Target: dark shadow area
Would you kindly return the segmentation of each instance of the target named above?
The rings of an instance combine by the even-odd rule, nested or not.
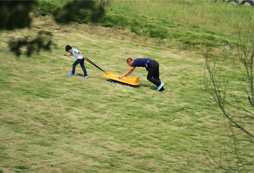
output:
[[[144,84],[140,84],[140,87],[146,87],[151,89],[152,90],[156,90],[158,88],[156,87],[151,84],[152,85]]]
[[[139,85],[137,86],[132,85],[124,83],[110,79],[106,80],[111,83],[114,83],[128,86],[136,88],[141,87]]]
[[[79,23],[96,22],[100,19],[105,15],[105,11],[102,5],[97,3],[93,0],[87,1],[74,0],[74,1],[69,2],[61,9],[57,9],[53,14],[55,21],[61,24],[67,24],[72,21],[78,22]]]
[[[29,28],[31,25],[32,19],[30,15],[31,12],[40,13],[44,15],[48,14],[53,16],[55,21],[62,24],[66,24],[72,21],[81,23],[92,22],[96,22],[104,16],[105,12],[102,4],[97,3],[93,0],[87,1],[74,0],[69,2],[61,8],[61,6],[57,6],[53,3],[40,1],[40,3],[36,0],[23,1],[15,0],[5,0],[0,2],[0,17],[1,19],[0,30],[12,30],[25,28]],[[28,36],[24,37],[21,39],[16,39],[14,38],[9,41],[9,48],[17,57],[24,53],[21,51],[24,47],[26,49],[25,54],[30,57],[34,53],[38,53],[42,50],[48,51],[53,44],[52,39],[52,33],[44,31],[40,31],[36,37],[32,38]]]
[[[83,74],[77,73],[74,75],[83,77],[85,75]]]
[[[15,53],[16,56],[20,56],[22,54],[21,50],[24,46],[26,49],[25,55],[30,56],[34,53],[38,53],[42,50],[50,51],[51,49],[51,45],[53,44],[51,40],[52,40],[52,35],[50,32],[42,31],[40,32],[39,32],[36,38],[32,39],[28,37],[23,38],[18,40],[15,40],[13,39],[9,41],[9,47],[12,52]]]
[[[4,1],[0,1],[0,20],[1,18],[0,30],[13,30],[18,28],[22,28],[29,27],[31,23],[32,20],[30,16],[29,15],[35,4],[36,6],[37,2],[34,0],[24,1],[10,0],[6,0]]]

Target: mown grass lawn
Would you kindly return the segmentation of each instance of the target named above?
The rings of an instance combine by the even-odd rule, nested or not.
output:
[[[203,56],[190,52],[174,50],[157,44],[153,39],[145,39],[137,37],[128,31],[116,30],[93,26],[72,24],[68,26],[58,26],[47,17],[36,19],[31,29],[18,30],[13,32],[1,32],[1,44],[2,50],[0,56],[1,65],[0,84],[1,89],[0,100],[0,169],[4,172],[22,171],[35,172],[85,172],[89,171],[106,172],[119,171],[123,172],[134,171],[180,172],[213,171],[217,169],[206,160],[203,152],[208,150],[218,158],[228,140],[227,123],[214,104],[203,95],[203,85],[204,61]],[[77,75],[73,77],[67,76],[75,59],[62,56],[67,43],[80,50],[88,57],[108,72],[122,74],[129,68],[125,62],[126,58],[150,57],[157,60],[160,64],[161,78],[165,85],[166,93],[156,92],[154,86],[146,80],[146,70],[141,68],[136,69],[132,76],[140,76],[141,85],[137,88],[110,83],[103,77],[103,73],[86,62],[89,79],[87,80]],[[7,43],[10,38],[19,35],[36,34],[38,28],[47,30],[49,26],[54,35],[53,40],[58,45],[50,51],[32,55],[31,57],[22,56],[18,58],[13,54],[9,52]],[[76,74],[82,74],[81,68],[77,67]]]

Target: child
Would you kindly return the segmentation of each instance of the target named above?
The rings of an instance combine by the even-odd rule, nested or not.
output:
[[[84,63],[85,57],[80,51],[76,49],[71,47],[72,46],[67,45],[66,47],[66,51],[70,53],[70,55],[64,54],[64,56],[69,56],[67,57],[73,56],[77,59],[76,60],[73,64],[72,68],[72,72],[71,73],[67,73],[69,74],[67,75],[74,76],[75,72],[76,65],[80,64],[82,69],[84,73],[84,78],[87,79],[88,79],[88,77],[86,69]]]

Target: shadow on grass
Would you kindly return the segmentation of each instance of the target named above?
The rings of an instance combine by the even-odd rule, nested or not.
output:
[[[79,76],[83,77],[85,75],[78,73],[74,74],[77,76]]]
[[[148,88],[152,90],[156,90],[156,87],[151,84],[141,84],[137,86],[135,86],[128,84],[116,81],[110,79],[106,80],[111,83],[119,84],[128,86],[136,88],[143,87],[144,87]],[[84,75],[80,73],[77,73],[74,75],[78,76],[83,77]]]
[[[139,85],[137,86],[132,85],[125,83],[124,83],[110,79],[106,80],[111,83],[114,83],[123,85],[136,88],[141,87]]]
[[[140,84],[140,87],[146,87],[151,89],[152,90],[156,90],[156,87],[152,85],[146,84]]]

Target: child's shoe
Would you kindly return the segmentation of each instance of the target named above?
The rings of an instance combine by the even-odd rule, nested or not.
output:
[[[70,76],[74,76],[74,74],[70,73],[67,74]]]

